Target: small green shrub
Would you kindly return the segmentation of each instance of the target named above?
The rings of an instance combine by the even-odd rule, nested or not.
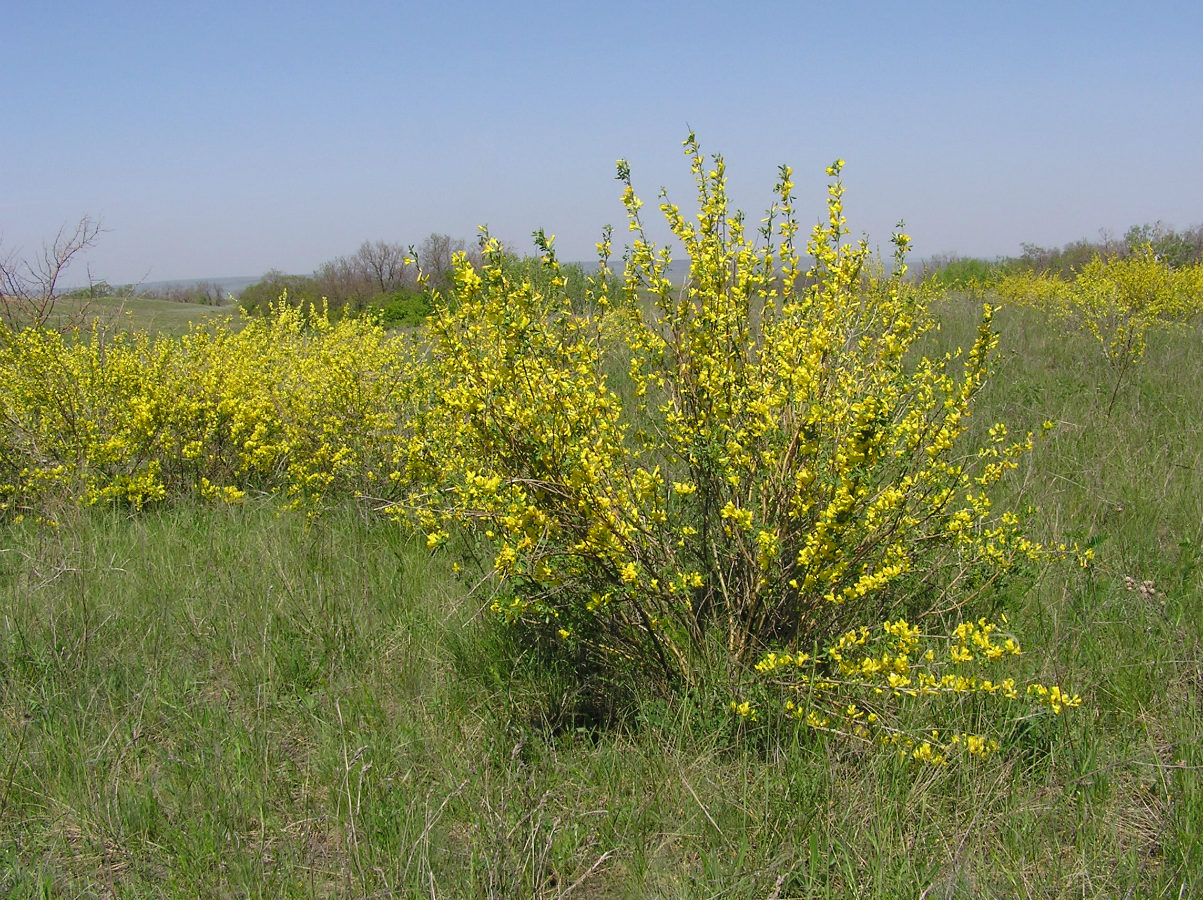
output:
[[[401,291],[368,306],[368,312],[379,316],[381,323],[388,327],[416,327],[422,325],[432,309],[431,299],[428,293]]]
[[[923,280],[925,284],[938,291],[957,290],[976,290],[993,284],[1003,277],[1008,270],[1014,267],[1012,263],[998,260],[992,261],[974,258],[960,258],[950,260],[925,272]]]

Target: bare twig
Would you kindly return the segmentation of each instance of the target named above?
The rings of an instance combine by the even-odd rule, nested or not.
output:
[[[50,325],[60,299],[59,282],[76,257],[95,244],[102,230],[100,221],[85,214],[72,228],[64,225],[50,244],[43,245],[39,259],[18,258],[14,255],[0,257],[0,322],[12,330],[22,327],[46,328]],[[87,308],[86,304],[66,324],[67,329],[80,323]],[[89,270],[89,285],[94,284]]]

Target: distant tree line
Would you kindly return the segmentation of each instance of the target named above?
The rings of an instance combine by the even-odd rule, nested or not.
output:
[[[1005,275],[1026,271],[1051,274],[1069,279],[1095,257],[1126,257],[1147,244],[1152,246],[1154,253],[1174,269],[1203,261],[1203,224],[1179,231],[1159,221],[1155,223],[1131,226],[1120,240],[1105,235],[1096,240],[1078,240],[1057,248],[1046,248],[1024,242],[1021,255],[990,260],[952,255],[934,256],[926,261],[921,268],[923,278],[943,287],[963,287],[975,283],[991,282]]]
[[[129,283],[114,286],[101,279],[63,294],[64,298],[82,301],[112,298],[119,299],[137,297],[209,306],[223,306],[230,302],[230,295],[219,283],[207,281],[185,284],[162,285],[150,287]]]
[[[285,296],[291,305],[306,306],[325,304],[334,315],[376,314],[388,326],[418,326],[432,311],[435,294],[446,297],[452,294],[453,260],[456,253],[465,253],[475,266],[481,262],[478,248],[445,234],[433,233],[416,247],[382,241],[365,241],[355,253],[326,261],[310,275],[289,275],[274,269],[239,293],[239,304],[250,314],[263,314]],[[519,276],[542,288],[549,279],[537,256],[523,257],[507,253],[508,263]],[[566,279],[565,291],[575,302],[584,303],[588,275],[583,265],[562,262],[560,275]]]
[[[356,252],[327,261],[310,275],[291,275],[275,270],[269,271],[257,282],[244,289],[239,296],[240,305],[251,314],[263,313],[286,296],[291,305],[325,304],[335,314],[359,314],[376,311],[390,325],[418,325],[430,311],[431,293],[448,289],[454,253],[467,252],[464,241],[442,234],[431,234],[416,248],[384,241],[365,241]],[[425,277],[420,283],[419,272]]]

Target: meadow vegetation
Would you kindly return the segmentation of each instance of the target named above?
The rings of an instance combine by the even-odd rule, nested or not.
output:
[[[904,233],[884,265],[847,237],[839,162],[830,169],[828,213],[803,241],[786,167],[759,233],[727,206],[722,158],[706,158],[691,137],[685,146],[698,188],[696,216],[661,198],[660,208],[691,266],[684,286],[667,280],[668,253],[648,240],[629,167],[618,167],[632,237],[621,272],[610,274],[608,232],[592,277],[557,263],[551,238],[536,233],[540,259],[521,261],[486,234],[478,258],[454,252],[424,328],[387,331],[377,316],[333,316],[319,304],[275,301],[262,316],[168,332],[1,328],[0,357],[0,893],[16,897],[67,896],[723,896],[1189,896],[1203,889],[1203,422],[1198,270],[1138,252],[1060,282],[1056,309],[1020,288],[981,296],[907,281]],[[1141,320],[1140,355],[1119,380],[1091,325],[1067,332],[1049,322],[1120,321],[1131,293],[1103,286],[1165,282],[1173,310]],[[1085,296],[1113,313],[1092,319]]]

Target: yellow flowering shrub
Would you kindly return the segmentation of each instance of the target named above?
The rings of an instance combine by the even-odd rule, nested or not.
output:
[[[491,604],[494,614],[574,661],[669,689],[728,674],[734,687],[733,716],[755,720],[760,705],[742,697],[743,688],[771,691],[807,725],[889,743],[919,760],[940,763],[957,743],[976,756],[990,751],[994,737],[953,730],[944,738],[907,731],[898,712],[908,703],[974,696],[1038,703],[1055,713],[1081,702],[1059,689],[984,673],[1018,654],[1018,644],[984,620],[955,624],[1021,562],[1049,552],[1026,538],[1017,515],[992,503],[991,489],[1032,445],[996,422],[981,443],[968,443],[965,433],[996,342],[987,305],[973,346],[933,360],[916,343],[932,323],[927,298],[903,281],[908,236],[898,233],[890,267],[872,259],[865,241],[848,242],[839,161],[831,167],[826,217],[800,244],[791,171],[782,166],[774,202],[754,235],[728,206],[724,162],[704,156],[692,135],[684,144],[697,186],[697,215],[689,217],[662,195],[659,209],[690,264],[683,284],[667,278],[671,255],[649,238],[626,162],[618,170],[631,238],[620,277],[610,271],[610,230],[598,245],[601,264],[582,301],[557,263],[552,238],[536,232],[541,272],[484,233],[479,267],[460,252],[453,263],[453,288],[417,336],[387,333],[371,318],[331,320],[324,309],[278,303],[263,317],[200,327],[181,337],[94,330],[71,333],[0,328],[0,517],[47,514],[56,502],[142,506],[179,496],[236,503],[249,493],[277,493],[312,516],[332,497],[368,498],[421,528],[431,549],[466,531],[504,587]],[[879,634],[861,624],[886,620]]]
[[[399,411],[404,408],[413,356],[405,337],[387,334],[375,321],[347,318],[332,322],[324,309],[301,310],[281,301],[266,318],[249,318],[240,329],[196,330],[184,339],[185,371],[194,384],[180,388],[198,408],[189,415],[194,424],[188,453],[239,489],[283,490],[296,505],[312,510],[328,496],[370,494],[386,489],[395,459]]]
[[[108,334],[95,326],[89,333],[72,337],[48,330],[25,329],[0,335],[0,377],[6,388],[0,395],[0,425],[4,433],[0,459],[4,474],[0,478],[0,509],[35,509],[43,498],[79,499],[86,503],[119,498],[138,506],[161,499],[166,492],[161,478],[162,411],[166,398],[164,374],[171,361],[167,345],[154,345],[146,334]]]
[[[507,269],[499,242],[486,236],[481,269],[457,259],[454,297],[441,303],[431,322],[430,396],[413,420],[397,482],[408,494],[395,510],[420,523],[436,546],[455,525],[472,531],[492,545],[493,567],[510,588],[493,606],[498,614],[610,669],[636,669],[666,684],[699,681],[717,644],[740,671],[771,649],[788,652],[880,616],[942,617],[974,601],[1020,560],[1041,554],[1010,511],[993,508],[988,491],[1030,446],[1030,436],[1012,437],[998,424],[984,446],[966,446],[963,437],[996,340],[987,306],[977,340],[966,352],[934,360],[917,354],[914,343],[930,324],[925,301],[902,281],[907,235],[898,234],[892,271],[873,273],[866,242],[848,243],[839,162],[832,167],[826,220],[812,230],[801,262],[790,169],[782,167],[775,201],[755,239],[747,234],[743,217],[728,208],[723,160],[704,157],[692,135],[685,144],[698,189],[698,214],[690,219],[664,197],[659,207],[690,263],[684,285],[666,277],[671,255],[648,238],[627,164],[618,164],[632,240],[620,284],[608,277],[609,235],[599,247],[604,261],[584,313],[575,313],[561,291],[550,239],[536,235],[551,276],[541,288]]]
[[[233,503],[250,491],[283,493],[296,505],[313,512],[333,492],[354,495],[386,490],[396,462],[399,410],[405,408],[413,353],[405,338],[388,335],[373,321],[346,319],[333,324],[322,310],[301,311],[281,302],[267,318],[198,328],[181,338],[100,330],[65,335],[34,329],[0,332],[0,513],[40,512],[52,499],[89,504],[116,501],[138,507],[170,497],[193,494]]]
[[[1107,258],[1096,256],[1069,281],[1046,273],[1021,272],[1009,274],[997,282],[996,289],[1003,301],[1033,307],[1091,336],[1098,344],[1106,360],[1116,375],[1108,410],[1109,414],[1125,374],[1143,359],[1149,330],[1156,326],[1173,326],[1190,322],[1203,313],[1203,264],[1174,268],[1157,256],[1151,245],[1146,244],[1127,256]]]

